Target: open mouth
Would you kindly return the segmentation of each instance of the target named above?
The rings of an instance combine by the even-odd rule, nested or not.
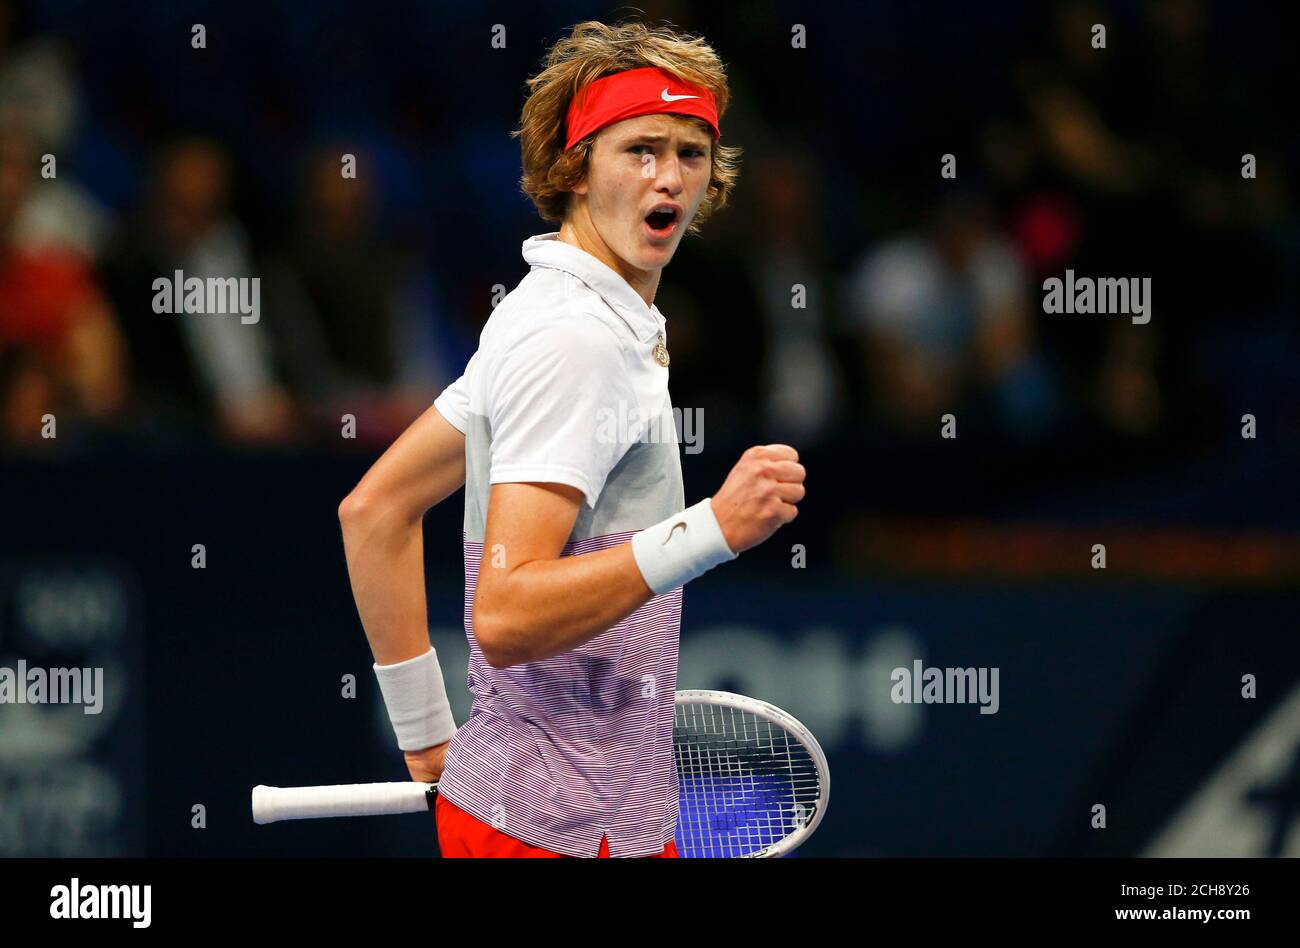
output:
[[[679,213],[676,209],[669,207],[660,207],[651,212],[645,217],[646,224],[654,237],[667,237],[673,232],[678,221]]]

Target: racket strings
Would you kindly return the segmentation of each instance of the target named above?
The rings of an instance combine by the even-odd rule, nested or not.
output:
[[[747,711],[710,704],[680,704],[676,706],[674,741],[679,787],[679,817],[676,845],[681,855],[696,857],[739,857],[757,854],[802,828],[811,820],[821,789],[816,765],[805,746],[782,727]]]

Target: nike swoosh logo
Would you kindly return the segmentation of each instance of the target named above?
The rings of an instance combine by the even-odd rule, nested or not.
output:
[[[688,529],[687,522],[678,522],[671,528],[668,536],[662,545],[666,545],[669,540],[671,540],[674,535],[676,530],[680,527],[684,532]]]
[[[685,99],[699,98],[699,96],[686,94],[680,95],[670,95],[667,86],[661,91],[661,99],[665,102],[672,102]]]

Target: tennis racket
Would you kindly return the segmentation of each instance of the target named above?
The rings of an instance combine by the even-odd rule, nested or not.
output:
[[[777,857],[791,853],[811,835],[823,818],[829,800],[830,778],[824,753],[811,732],[790,714],[757,699],[720,691],[684,690],[675,695],[674,750],[679,787],[679,817],[674,840],[680,857],[729,858]],[[254,787],[252,794],[253,819],[259,825],[283,820],[421,812],[433,808],[437,784],[395,782],[294,788]]]

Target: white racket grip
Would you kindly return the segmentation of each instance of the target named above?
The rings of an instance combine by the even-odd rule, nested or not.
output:
[[[434,785],[415,782],[387,782],[378,783],[290,788],[282,788],[259,785],[252,790],[252,809],[254,822],[260,825],[284,820],[339,817],[385,815],[428,811],[427,791]]]

